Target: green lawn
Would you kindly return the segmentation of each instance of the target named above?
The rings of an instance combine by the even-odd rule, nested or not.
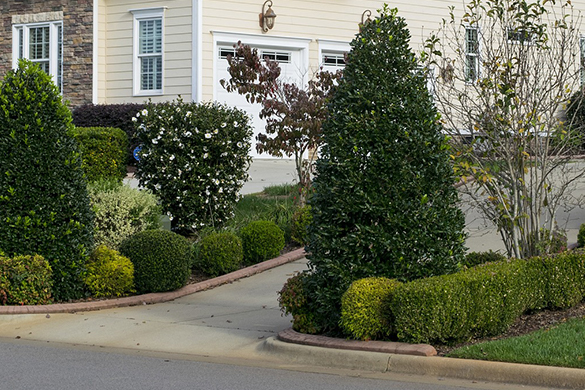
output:
[[[535,332],[527,335],[511,338],[477,344],[456,349],[446,356],[450,357],[531,364],[580,368],[585,368],[585,319],[573,319],[549,329]]]
[[[253,221],[262,220],[269,220],[273,221],[285,231],[285,237],[287,241],[290,237],[290,228],[293,215],[297,205],[294,198],[298,195],[298,186],[294,185],[280,185],[265,188],[261,193],[256,194],[246,195],[237,203],[234,217],[226,223],[226,227],[234,230],[238,230]]]

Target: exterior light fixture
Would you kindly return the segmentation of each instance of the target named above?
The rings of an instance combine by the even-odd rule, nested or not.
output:
[[[272,0],[266,0],[262,7],[262,13],[259,14],[259,23],[261,28],[264,33],[273,28],[276,16],[275,12],[271,8],[273,4]],[[267,3],[269,9],[265,10]]]
[[[370,17],[371,17],[372,13],[370,10],[365,10],[362,15],[361,19],[360,28],[361,30],[361,27],[372,21]]]

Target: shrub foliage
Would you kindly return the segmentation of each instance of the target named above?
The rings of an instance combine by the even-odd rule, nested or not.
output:
[[[293,329],[298,332],[310,334],[318,333],[318,328],[315,323],[315,319],[308,303],[308,297],[306,281],[309,274],[306,271],[295,275],[288,279],[281,290],[278,293],[278,301],[283,315],[292,315]]]
[[[252,130],[249,123],[249,119],[243,111],[216,104],[204,103],[185,103],[180,100],[168,103],[150,104],[137,116],[138,127],[137,134],[142,146],[136,174],[142,186],[148,188],[160,198],[164,212],[168,213],[172,221],[173,230],[198,230],[205,226],[219,226],[233,215],[233,208],[238,198],[238,193],[248,176],[247,171],[250,161],[249,153]]]
[[[476,338],[496,335],[504,332],[522,313],[544,309],[559,309],[571,307],[582,301],[585,296],[585,253],[572,251],[544,257],[536,257],[525,260],[514,259],[480,265],[454,274],[425,278],[402,284],[389,291],[380,290],[382,307],[376,310],[383,315],[369,317],[369,322],[357,323],[351,333],[355,338],[367,333],[369,328],[386,329],[386,334],[396,331],[395,338],[400,341],[415,343],[454,343]],[[354,317],[361,313],[363,303],[358,296],[346,296],[344,305],[349,315]],[[383,331],[376,336],[386,337]]]
[[[87,180],[90,182],[102,179],[107,179],[112,178],[121,181],[126,175],[126,169],[128,141],[126,134],[121,130],[117,128],[102,128],[98,127],[86,128],[78,127],[74,129],[72,134],[77,141],[81,152],[82,164]]]
[[[374,277],[361,279],[354,281],[342,297],[340,325],[346,334],[354,338],[362,340],[382,339],[391,337],[394,333],[392,325],[392,319],[388,309],[388,304],[393,292],[401,283],[395,280],[381,277]]]
[[[2,171],[0,178],[0,246],[8,255],[21,254],[39,254],[49,261],[53,272],[55,300],[64,300],[81,297],[84,290],[82,276],[87,253],[92,247],[93,219],[79,152],[75,140],[69,135],[72,129],[70,112],[50,77],[36,65],[22,60],[17,69],[7,73],[0,88],[0,164]]]
[[[146,230],[130,237],[123,242],[120,247],[120,253],[130,259],[134,266],[134,279],[136,291],[140,293],[159,292],[171,291],[183,287],[186,283],[190,274],[191,254],[191,246],[187,239],[173,232],[158,230]]]
[[[425,76],[417,67],[417,61],[409,46],[410,35],[403,18],[385,6],[378,18],[364,25],[352,43],[343,77],[330,100],[328,120],[323,125],[324,144],[317,162],[311,202],[313,220],[309,232],[309,265],[312,270],[312,302],[325,331],[338,329],[341,297],[353,280],[371,276],[383,276],[403,281],[454,272],[464,253],[464,215],[457,206],[458,196],[453,185],[455,181],[445,138],[442,134],[438,115],[428,91]]]
[[[52,285],[52,272],[49,263],[40,255],[28,255],[24,256],[16,256],[11,258],[0,255],[0,304],[5,305],[29,305],[46,304],[51,303]]]
[[[104,297],[120,297],[134,292],[134,268],[132,262],[126,257],[120,255],[117,251],[108,249],[105,245],[101,245],[93,251],[88,260],[87,267],[87,271],[84,280],[88,288],[92,295],[97,298]]]
[[[211,276],[219,276],[237,270],[242,265],[243,256],[242,241],[238,236],[230,232],[219,232],[217,233],[212,233],[204,237],[199,244],[199,249],[198,258],[196,262],[196,268],[201,271]]]
[[[127,185],[123,185],[117,182],[107,181],[92,182],[88,187],[92,206],[95,213],[95,233],[94,237],[96,246],[103,244],[109,248],[117,250],[122,241],[134,234],[144,230],[158,229],[161,210],[157,197],[147,190],[134,189]]]
[[[240,236],[242,240],[243,248],[243,257],[245,265],[252,265],[278,256],[285,245],[284,233],[273,221],[253,221],[240,231]]]

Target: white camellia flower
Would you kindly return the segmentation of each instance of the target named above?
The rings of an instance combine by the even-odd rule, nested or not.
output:
[[[205,136],[206,139],[209,139],[213,136],[209,133],[206,133]]]
[[[148,115],[148,113],[147,109],[143,109],[141,112],[142,115],[144,116]]]
[[[205,159],[207,159],[209,155],[207,154],[209,153],[205,153],[203,157]]]
[[[215,129],[213,133],[216,134],[218,134],[218,129]]]
[[[224,128],[227,126],[227,122],[226,124],[225,122],[221,124],[221,127]]]
[[[135,122],[137,122],[137,118],[136,117],[132,117],[132,121]]]

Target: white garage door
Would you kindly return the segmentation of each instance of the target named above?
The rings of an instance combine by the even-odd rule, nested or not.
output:
[[[228,71],[227,55],[234,55],[234,47],[230,44],[218,44],[216,55],[216,70],[215,74],[217,86],[215,100],[222,103],[240,108],[248,112],[252,119],[254,130],[254,135],[252,141],[251,156],[257,158],[275,158],[266,153],[259,154],[256,149],[256,136],[260,133],[265,133],[265,121],[259,118],[259,113],[261,109],[261,105],[257,103],[251,104],[246,101],[245,97],[236,93],[229,93],[219,84],[219,80],[231,78]],[[279,62],[281,69],[280,79],[287,82],[301,83],[306,72],[301,66],[301,50],[297,50],[269,47],[254,46],[258,51],[262,58],[269,58]]]

